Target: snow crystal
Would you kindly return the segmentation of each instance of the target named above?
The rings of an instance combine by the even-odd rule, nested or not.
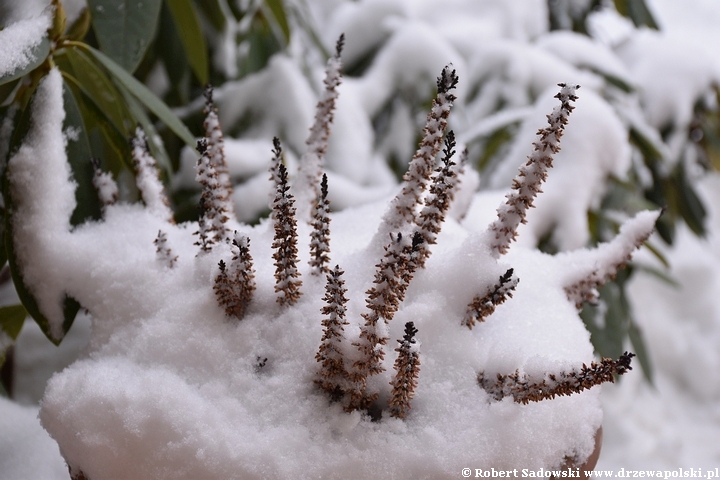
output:
[[[0,45],[4,45],[0,52],[0,77],[4,76],[28,66],[33,59],[32,52],[35,47],[37,47],[45,36],[47,31],[50,26],[52,18],[51,11],[47,11],[33,18],[24,19],[7,26],[0,31]]]

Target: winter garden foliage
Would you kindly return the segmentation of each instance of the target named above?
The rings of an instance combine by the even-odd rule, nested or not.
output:
[[[658,28],[643,2],[526,2],[524,13],[508,14],[502,1],[450,6],[429,24],[430,4],[398,1],[314,4],[268,1],[242,7],[230,2],[147,2],[163,39],[181,38],[184,64],[140,25],[134,33],[147,53],[119,48],[102,32],[112,19],[96,1],[67,27],[62,4],[1,31],[18,30],[13,56],[0,58],[4,119],[0,129],[4,168],[5,255],[22,305],[3,307],[2,348],[17,336],[27,311],[54,344],[63,340],[80,308],[92,319],[92,332],[86,354],[48,383],[40,413],[41,425],[56,439],[73,478],[242,478],[331,476],[348,471],[361,478],[455,477],[464,465],[534,469],[583,464],[593,450],[602,414],[597,386],[631,370],[630,343],[648,377],[652,370],[641,334],[625,307],[622,327],[614,326],[633,254],[642,244],[666,261],[648,238],[656,227],[663,241],[672,242],[680,222],[703,234],[705,210],[689,179],[697,163],[711,168],[716,159],[717,77],[700,77],[683,99],[660,105],[661,92],[637,88],[653,67],[645,56],[663,42],[648,32],[599,42],[606,16]],[[506,18],[510,24],[462,22],[468,8],[472,18]],[[551,32],[536,24],[538,12],[544,12]],[[137,77],[164,94],[162,102]],[[166,71],[165,86],[158,86],[158,68]],[[250,50],[229,50],[236,40]],[[330,26],[321,36],[314,21]]]

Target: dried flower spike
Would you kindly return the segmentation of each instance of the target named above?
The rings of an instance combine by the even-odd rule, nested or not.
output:
[[[403,300],[410,282],[417,268],[417,259],[424,242],[418,231],[409,240],[401,234],[391,237],[391,243],[385,247],[385,255],[377,266],[373,287],[367,291],[366,305],[369,311],[361,315],[366,321],[361,328],[359,341],[353,344],[358,348],[361,358],[354,363],[351,377],[355,384],[355,393],[352,398],[351,406],[347,409],[366,408],[377,397],[377,393],[366,393],[366,382],[368,377],[381,373],[384,369],[382,363],[385,353],[383,347],[389,339],[387,325],[394,316]]]
[[[622,375],[631,369],[631,358],[636,355],[626,352],[617,360],[603,358],[600,363],[593,361],[589,367],[584,364],[580,369],[558,374],[546,374],[542,380],[534,381],[526,375],[520,375],[517,371],[510,375],[497,375],[496,379],[485,378],[483,372],[478,373],[478,381],[481,387],[498,401],[507,396],[512,396],[515,402],[525,404],[577,393],[605,382],[614,382],[614,374]]]
[[[157,258],[161,263],[169,268],[173,268],[178,259],[178,256],[173,256],[172,251],[167,245],[167,234],[159,229],[156,239],[152,242],[156,245],[156,254]]]
[[[301,294],[300,288],[302,284],[297,266],[299,260],[297,246],[298,240],[297,225],[295,217],[294,198],[288,191],[287,171],[284,165],[280,164],[278,168],[279,183],[277,184],[272,216],[275,230],[274,241],[271,247],[276,250],[273,256],[276,268],[275,275],[276,280],[275,291],[280,294],[275,300],[282,305],[291,305],[297,302]]]
[[[227,225],[229,218],[227,208],[228,200],[225,196],[225,190],[220,185],[217,171],[210,157],[209,141],[205,138],[201,138],[197,144],[197,150],[201,154],[196,167],[196,179],[202,187],[202,191],[199,204],[200,216],[198,220],[199,230],[195,233],[199,235],[199,239],[196,245],[200,245],[202,252],[207,252],[211,250],[213,245],[220,242],[229,241],[230,229]]]
[[[316,199],[313,214],[313,221],[310,223],[313,228],[311,233],[310,248],[311,259],[309,261],[312,275],[319,275],[322,273],[330,273],[330,269],[328,265],[330,261],[329,254],[330,231],[329,228],[330,219],[329,214],[329,202],[327,199],[328,190],[327,179],[327,175],[323,174],[321,185],[321,189],[320,196]]]
[[[342,66],[341,55],[344,42],[344,34],[339,37],[336,46],[336,53],[327,61],[324,83],[325,87],[317,104],[316,109],[315,119],[306,142],[307,150],[301,157],[293,191],[298,201],[298,217],[305,221],[309,220],[310,212],[308,208],[316,198],[320,196],[320,185],[323,160],[327,150],[338,94],[337,88],[341,84],[342,76]]]
[[[459,182],[458,177],[452,157],[454,156],[456,143],[454,134],[452,130],[446,135],[444,154],[441,166],[436,170],[436,174],[430,187],[429,193],[425,199],[425,205],[418,217],[418,227],[424,241],[424,247],[418,256],[417,262],[419,268],[423,268],[430,255],[429,246],[435,244],[448,210],[454,197],[455,190]]]
[[[396,371],[396,375],[390,383],[392,386],[392,391],[389,403],[390,409],[390,415],[397,418],[405,418],[408,411],[411,407],[410,403],[414,395],[420,368],[419,351],[419,345],[415,339],[415,335],[418,331],[415,327],[413,322],[407,322],[405,325],[405,334],[402,340],[398,340],[399,347],[394,350],[399,353],[394,365]]]
[[[100,161],[96,158],[91,158],[91,163],[93,167],[93,176],[92,183],[98,193],[98,196],[104,212],[107,207],[116,203],[119,197],[119,190],[117,184],[114,180],[109,172],[103,172],[100,168]]]
[[[210,164],[216,173],[217,177],[217,196],[219,200],[224,203],[224,210],[228,216],[233,217],[234,207],[232,201],[232,195],[233,189],[228,167],[226,160],[224,148],[224,139],[219,120],[217,108],[213,100],[213,88],[209,83],[204,90],[205,106],[203,111],[206,116],[203,124],[207,141],[207,152]]]
[[[325,317],[322,322],[324,329],[321,344],[315,358],[321,365],[315,383],[328,393],[332,400],[340,400],[348,388],[349,380],[349,374],[346,367],[343,351],[343,346],[346,341],[344,334],[344,326],[349,324],[345,318],[347,299],[345,295],[348,290],[344,287],[343,272],[337,264],[333,271],[327,275],[326,293],[323,299],[326,304],[321,310]]]
[[[438,91],[428,115],[421,142],[418,149],[411,160],[407,171],[403,178],[403,187],[400,193],[394,198],[388,211],[385,215],[381,224],[379,232],[382,239],[390,232],[404,231],[407,225],[415,223],[417,214],[416,210],[422,205],[422,197],[430,181],[435,165],[435,158],[442,146],[442,140],[447,128],[447,119],[456,96],[451,91],[456,87],[458,80],[455,70],[449,65],[443,69],[437,80]]]
[[[174,223],[172,211],[169,206],[169,202],[164,192],[164,188],[158,176],[158,172],[155,159],[150,154],[146,135],[143,129],[138,126],[131,141],[133,162],[136,170],[136,180],[137,186],[140,191],[143,201],[149,210],[152,211],[162,218]]]
[[[625,222],[620,229],[619,233],[612,241],[598,246],[595,250],[591,251],[585,268],[575,268],[576,274],[570,279],[565,289],[568,299],[575,303],[578,309],[582,308],[582,303],[587,302],[593,304],[597,302],[599,294],[597,289],[616,276],[617,272],[625,266],[631,259],[633,252],[645,242],[654,230],[654,226],[660,212],[640,212],[632,219]]]
[[[539,138],[533,144],[535,149],[514,179],[512,187],[513,191],[506,196],[507,201],[497,209],[498,217],[489,227],[489,231],[492,235],[490,246],[492,254],[496,258],[507,252],[511,243],[517,237],[517,229],[520,223],[526,223],[527,210],[533,206],[535,196],[542,191],[540,187],[547,177],[547,170],[552,167],[553,155],[560,151],[560,140],[562,136],[570,114],[574,108],[569,102],[577,100],[575,92],[581,86],[561,83],[561,91],[554,97],[560,99],[560,105],[554,108],[553,112],[547,116],[549,126],[538,131]]]
[[[497,306],[505,302],[508,298],[512,298],[512,292],[516,287],[519,282],[518,278],[514,276],[514,271],[511,267],[501,276],[496,284],[492,286],[484,296],[475,296],[473,300],[468,306],[466,315],[461,324],[471,329],[478,322],[482,322],[494,312]]]

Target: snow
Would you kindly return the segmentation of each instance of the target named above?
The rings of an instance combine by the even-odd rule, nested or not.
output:
[[[14,212],[24,223],[13,223],[15,251],[19,261],[23,266],[23,280],[36,294],[40,311],[48,319],[52,336],[58,340],[63,337],[62,327],[63,319],[62,305],[64,278],[62,267],[55,266],[51,258],[61,256],[70,230],[69,216],[75,208],[74,181],[64,181],[54,186],[58,180],[69,179],[71,175],[65,152],[66,140],[62,131],[62,124],[65,116],[62,97],[63,84],[59,70],[54,69],[41,81],[32,104],[32,121],[24,143],[8,161],[10,193],[14,203]],[[27,196],[20,193],[27,190],[43,192],[43,196]],[[47,175],[39,176],[34,173],[42,165]],[[46,158],[58,158],[57,162],[46,162]]]
[[[32,18],[27,18],[8,25],[4,29],[0,30],[0,44],[4,45],[0,53],[0,77],[5,76],[28,66],[33,59],[32,53],[33,49],[39,45],[51,24],[52,17],[51,11],[47,10],[42,13]]]
[[[395,110],[390,134],[379,146],[373,124],[379,112],[402,93],[429,100],[435,75],[451,60],[459,72],[458,100],[449,125],[468,144],[502,126],[522,122],[513,143],[483,180],[469,167],[426,269],[417,273],[400,310],[389,326],[384,373],[371,381],[387,400],[396,343],[407,320],[415,322],[422,347],[418,389],[406,421],[388,418],[372,423],[360,412],[346,413],[314,387],[324,281],[307,275],[309,227],[299,225],[303,296],[296,306],[282,310],[275,305],[270,222],[251,227],[232,220],[232,228],[249,237],[259,285],[246,317],[239,324],[228,321],[211,292],[218,259],[230,259],[230,246],[221,245],[205,258],[196,258],[195,225],[162,225],[177,263],[170,270],[155,259],[159,220],[139,205],[119,204],[106,208],[104,221],[69,229],[73,187],[64,160],[59,76],[55,70],[40,86],[43,111],[24,145],[10,160],[17,211],[28,222],[14,227],[23,274],[58,336],[58,302],[66,291],[91,311],[92,325],[87,353],[50,381],[41,412],[43,424],[63,446],[64,456],[92,478],[245,478],[337,476],[337,468],[364,477],[457,477],[459,464],[538,468],[556,464],[565,454],[588,455],[595,430],[602,422],[605,438],[599,469],[715,467],[720,461],[717,367],[720,324],[716,302],[720,222],[713,206],[708,240],[699,240],[680,226],[676,246],[664,249],[680,291],[637,269],[628,292],[656,370],[654,388],[635,370],[616,385],[529,406],[490,401],[475,380],[477,372],[538,375],[592,360],[588,336],[564,288],[617,243],[587,251],[587,209],[597,207],[610,174],[623,179],[631,162],[630,125],[656,144],[665,161],[675,161],[696,101],[720,78],[717,52],[719,10],[713,1],[682,2],[647,0],[663,31],[639,30],[607,8],[591,15],[592,39],[565,32],[548,32],[546,1],[452,0],[439,7],[429,0],[361,1],[324,0],[307,4],[327,46],[344,30],[348,39],[344,60],[349,63],[376,48],[379,56],[360,77],[343,79],[326,160],[332,211],[331,256],[344,270],[349,292],[347,337],[356,340],[378,257],[367,250],[383,213],[398,187],[385,161],[388,152],[410,157],[418,123],[407,103]],[[225,146],[231,177],[243,180],[232,196],[239,221],[255,220],[267,207],[271,136],[282,135],[292,182],[314,112],[322,66],[311,64],[309,73],[294,56],[277,55],[264,71],[216,88],[221,125],[237,139],[226,138]],[[482,238],[553,102],[556,82],[578,82],[583,88],[549,177],[512,249],[496,263]],[[1,443],[2,478],[67,478],[62,458],[37,427],[36,410],[0,400],[3,439],[37,435],[33,443]],[[520,281],[513,297],[470,332],[459,324],[468,303],[512,266]],[[18,27],[28,39],[0,53],[0,68],[44,34],[37,17]],[[175,186],[192,187],[197,154],[187,149]],[[552,258],[532,248],[553,227],[553,242],[567,253]],[[711,177],[700,189],[707,206],[719,205],[717,178]],[[625,94],[610,86],[596,71],[619,77],[637,90]],[[216,59],[231,73],[237,51],[216,51]],[[36,401],[45,379],[19,389],[32,392],[21,401]],[[17,453],[42,451],[42,459],[21,461]],[[657,131],[670,122],[676,129],[665,142]],[[637,260],[658,267],[647,252],[638,252]],[[24,376],[37,368],[19,356]],[[28,189],[44,192],[42,196],[21,194]],[[230,45],[238,25],[227,29]],[[17,345],[31,334],[27,324]],[[646,213],[634,225],[650,221]],[[476,193],[479,185],[495,188]]]

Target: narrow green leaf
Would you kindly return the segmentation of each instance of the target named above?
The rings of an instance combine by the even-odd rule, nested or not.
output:
[[[24,76],[42,64],[48,56],[50,52],[50,42],[48,38],[43,38],[41,42],[34,48],[30,54],[32,58],[27,66],[8,73],[4,76],[0,76],[0,85],[7,83]]]
[[[92,154],[81,112],[69,86],[65,82],[63,90],[63,98],[66,115],[64,120],[63,129],[67,134],[68,139],[67,150],[68,159],[77,187],[75,191],[76,207],[71,218],[71,225],[77,225],[87,220],[101,218],[101,208],[98,196],[92,182],[94,174],[94,169],[90,161]]]
[[[195,9],[192,0],[166,0],[166,4],[169,9],[190,65],[201,85],[208,84],[208,66],[207,47]]]
[[[131,118],[122,96],[118,90],[103,71],[83,52],[78,48],[70,47],[63,52],[67,58],[72,68],[72,74],[79,84],[83,91],[95,104],[99,109],[113,124],[124,137],[128,138],[132,133],[134,123]]]
[[[88,0],[88,5],[91,11],[93,28],[101,50],[123,68],[129,72],[134,72],[142,59],[155,34],[161,4],[161,0]]]
[[[65,35],[71,40],[82,40],[88,32],[91,22],[91,16],[90,11],[87,7],[82,10],[80,14],[72,24],[68,28]]]
[[[285,44],[289,43],[290,37],[290,32],[284,5],[282,0],[266,0],[265,4],[267,5],[272,12],[273,15],[284,36]]]
[[[661,270],[653,267],[643,265],[635,264],[635,268],[639,270],[643,271],[655,277],[669,286],[678,290],[682,288],[682,284],[668,274]]]
[[[648,8],[643,0],[614,0],[614,3],[618,12],[622,15],[631,19],[636,27],[645,26],[657,30],[658,26]]]
[[[628,336],[635,353],[645,376],[652,386],[654,383],[654,373],[645,342],[641,331],[632,321],[628,330]]]
[[[669,269],[670,265],[668,261],[664,255],[650,242],[646,241],[643,245],[645,247],[667,268]]]
[[[698,236],[704,237],[706,233],[705,224],[705,220],[707,212],[702,202],[695,191],[694,187],[690,183],[687,178],[682,163],[678,163],[677,167],[674,171],[671,177],[671,184],[675,191],[677,204],[680,214],[690,229]]]
[[[4,236],[5,238],[5,215],[6,215],[4,207],[0,207],[0,242],[2,242],[0,245],[0,268],[4,267],[8,260],[7,253],[5,249]]]
[[[187,54],[183,46],[178,29],[169,8],[164,4],[161,13],[161,17],[156,44],[156,50],[158,57],[162,59],[171,87],[170,91],[165,95],[165,99],[168,104],[178,104],[183,105],[190,102],[190,88],[193,75]]]
[[[15,341],[22,328],[24,321],[28,314],[25,308],[20,304],[16,305],[12,305],[0,307],[0,328]]]
[[[157,160],[159,168],[165,172],[165,176],[169,179],[172,172],[172,165],[168,154],[163,143],[155,140],[159,138],[157,130],[146,113],[136,99],[124,88],[120,87],[131,113],[144,130],[148,138],[148,146],[153,157]]]
[[[161,120],[177,135],[188,145],[194,148],[196,141],[188,129],[182,122],[159,98],[140,82],[124,70],[110,58],[101,52],[91,47],[87,47],[92,54],[113,76],[117,82],[126,88],[143,104]]]
[[[224,31],[226,24],[226,19],[221,6],[218,0],[196,0],[198,6],[199,6],[210,23],[218,32]]]
[[[4,103],[13,92],[17,86],[21,79],[17,77],[17,79],[11,81],[0,85],[0,104]]]

